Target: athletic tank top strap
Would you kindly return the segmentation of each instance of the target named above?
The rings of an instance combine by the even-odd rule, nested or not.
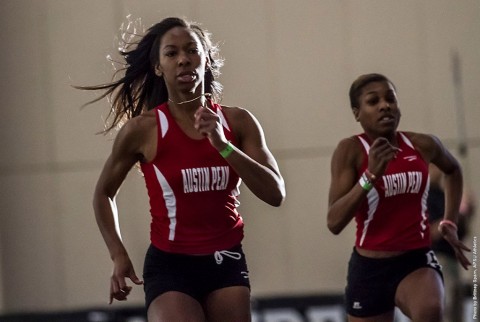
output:
[[[363,134],[358,134],[357,137],[362,145],[367,155],[369,154],[370,145],[366,138],[366,136],[363,132]],[[416,150],[413,144],[407,136],[402,132],[397,132],[397,138],[400,138],[405,144],[411,148],[411,149]]]
[[[399,133],[399,137],[404,141],[404,143],[408,145],[411,149],[416,150],[414,146],[410,140],[404,133],[400,132],[397,133]]]
[[[169,117],[167,117],[167,112],[171,119],[170,113],[168,110],[168,104],[166,102],[155,108],[156,112],[156,116],[158,128],[158,137],[163,139],[167,133],[169,129]],[[222,108],[220,104],[215,103],[211,100],[209,100],[211,106],[213,111],[218,115],[220,119],[220,123],[222,124],[223,128],[229,132],[232,132],[231,127],[224,113]],[[235,140],[232,141],[235,143]]]
[[[169,125],[167,117],[164,111],[160,110],[160,106],[156,108],[156,116],[158,128],[158,135],[160,138],[164,138],[169,128]]]
[[[364,137],[360,134],[361,135],[357,135],[357,136],[361,143],[364,148],[365,151],[368,156],[369,153],[370,145]]]

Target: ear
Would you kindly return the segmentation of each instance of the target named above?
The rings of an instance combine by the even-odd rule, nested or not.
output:
[[[161,68],[158,62],[155,67],[155,73],[158,77],[162,77],[163,75],[162,69]]]
[[[211,68],[210,66],[211,66],[210,56],[208,52],[205,56],[205,69],[207,70]]]
[[[353,113],[356,121],[358,122],[359,120],[359,109],[357,107],[353,107],[352,110]]]

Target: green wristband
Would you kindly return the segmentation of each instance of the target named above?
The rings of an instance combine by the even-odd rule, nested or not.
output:
[[[233,151],[234,150],[233,146],[230,141],[227,144],[227,145],[223,150],[219,152],[223,158],[227,158]]]
[[[366,191],[368,192],[369,191],[373,188],[373,185],[368,178],[365,173],[363,173],[359,180],[359,183],[362,188]]]

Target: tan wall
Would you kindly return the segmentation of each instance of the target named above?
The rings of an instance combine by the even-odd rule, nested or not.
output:
[[[71,88],[70,84],[93,84],[110,80],[111,68],[105,57],[117,48],[114,38],[128,13],[150,25],[167,16],[176,15],[201,22],[221,44],[226,63],[221,80],[225,87],[224,104],[246,107],[256,115],[263,125],[270,147],[276,156],[287,183],[288,196],[283,208],[277,209],[264,205],[244,188],[241,210],[246,222],[245,246],[251,272],[254,295],[343,292],[348,255],[352,247],[354,227],[350,225],[340,236],[332,236],[325,227],[331,153],[339,139],[361,131],[348,108],[347,90],[352,80],[361,73],[384,72],[397,84],[403,116],[400,129],[435,133],[454,150],[457,137],[454,88],[451,79],[451,52],[456,49],[461,57],[466,126],[470,149],[466,176],[474,191],[480,191],[480,169],[474,165],[480,158],[480,90],[480,65],[477,60],[480,49],[480,10],[476,0],[405,0],[313,0],[307,1],[159,0],[1,0],[0,64],[2,99],[0,126],[2,156],[0,160],[0,311],[67,309],[106,305],[111,262],[95,223],[91,206],[93,187],[113,138],[94,135],[101,127],[108,106],[105,101],[81,110],[79,106],[95,96]],[[123,236],[137,270],[141,274],[144,251],[148,243],[148,209],[143,179],[132,171],[118,198]],[[127,304],[142,304],[144,291],[137,287]],[[480,231],[478,215],[473,228],[475,235]]]

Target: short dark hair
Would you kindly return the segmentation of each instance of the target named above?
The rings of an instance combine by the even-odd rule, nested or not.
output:
[[[352,84],[349,91],[349,96],[351,108],[359,107],[359,103],[358,99],[360,96],[364,87],[368,84],[374,82],[387,82],[391,84],[395,89],[395,86],[392,81],[385,76],[381,74],[375,73],[371,73],[369,74],[365,74],[358,77]]]

